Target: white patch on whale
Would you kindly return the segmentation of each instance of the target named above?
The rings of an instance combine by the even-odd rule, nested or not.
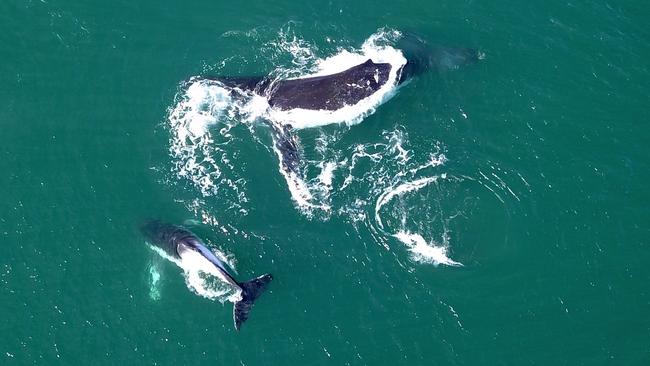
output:
[[[172,257],[159,247],[149,245],[150,248],[159,255],[173,263],[183,270],[183,275],[188,289],[198,295],[211,300],[217,300],[223,303],[227,301],[235,302],[241,300],[240,291],[228,284],[216,267],[198,252],[193,250],[184,251],[181,258]],[[230,267],[234,269],[234,265],[222,252],[211,250],[216,256]]]

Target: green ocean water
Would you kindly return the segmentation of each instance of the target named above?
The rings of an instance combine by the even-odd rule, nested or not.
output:
[[[141,1],[79,2],[6,0],[0,4],[0,172],[0,237],[4,243],[0,264],[0,364],[311,365],[650,365],[649,220],[650,136],[648,98],[650,91],[650,6],[642,1],[549,3],[452,1],[202,2]],[[215,188],[208,192],[180,173],[170,150],[170,112],[182,97],[184,80],[207,73],[257,74],[295,65],[290,52],[274,50],[281,39],[305,46],[321,59],[361,44],[380,29],[414,31],[436,44],[479,48],[486,59],[451,72],[431,72],[415,79],[359,124],[297,131],[310,168],[332,160],[341,164],[333,173],[329,211],[304,212],[293,202],[263,124],[232,124],[229,138],[221,141],[214,125]],[[270,272],[276,277],[239,333],[232,326],[232,303],[207,299],[189,290],[181,270],[149,249],[137,226],[149,217],[191,226],[211,247],[234,257],[239,280]],[[434,265],[415,258],[405,245],[390,234],[400,230],[417,233],[464,266]],[[430,178],[436,181],[420,189],[395,196],[375,212],[382,196],[404,183]],[[362,158],[353,169],[350,163],[359,144],[381,159]],[[444,163],[416,169],[444,155]]]

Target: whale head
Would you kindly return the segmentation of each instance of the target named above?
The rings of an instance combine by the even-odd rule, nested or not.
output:
[[[419,75],[433,69],[440,71],[445,71],[457,69],[462,66],[474,63],[481,59],[481,54],[477,49],[462,47],[455,47],[433,46],[429,44],[421,37],[413,33],[404,33],[395,46],[401,50],[408,63],[403,67],[399,82],[401,83],[414,76]]]

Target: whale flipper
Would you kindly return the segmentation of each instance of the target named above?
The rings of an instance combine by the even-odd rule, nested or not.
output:
[[[296,135],[292,133],[292,128],[288,125],[280,125],[269,121],[269,127],[270,125],[274,144],[279,158],[281,167],[285,172],[299,175],[299,164],[300,158],[299,145],[299,141]]]
[[[240,329],[242,323],[248,319],[249,314],[254,302],[262,293],[273,278],[271,274],[266,274],[246,282],[238,283],[242,291],[241,295],[242,299],[234,304],[233,313],[234,322],[236,330]]]

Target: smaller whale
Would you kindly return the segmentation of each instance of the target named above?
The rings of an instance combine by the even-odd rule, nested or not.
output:
[[[239,330],[243,322],[247,320],[254,302],[267,287],[269,283],[273,278],[271,274],[266,274],[245,282],[239,282],[231,275],[222,261],[217,258],[215,254],[204,245],[200,239],[191,232],[179,226],[156,221],[150,221],[141,226],[141,230],[150,243],[162,249],[169,255],[177,259],[189,258],[190,256],[202,258],[205,262],[201,264],[203,268],[209,268],[210,273],[215,274],[227,283],[240,292],[241,300],[235,302],[233,310],[234,329]]]

